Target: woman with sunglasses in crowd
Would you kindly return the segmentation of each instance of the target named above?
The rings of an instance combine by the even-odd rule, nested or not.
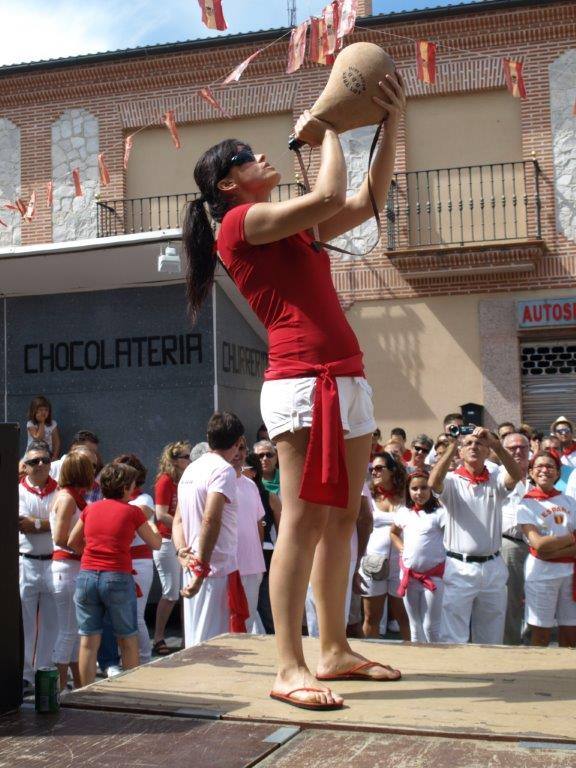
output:
[[[190,463],[191,444],[185,441],[177,441],[165,446],[160,457],[154,492],[156,523],[158,531],[162,537],[161,550],[153,552],[154,563],[161,583],[162,595],[157,606],[154,636],[152,651],[159,655],[168,655],[171,651],[165,640],[166,626],[174,607],[179,600],[182,574],[182,569],[178,561],[172,538],[172,525],[177,505],[177,485],[184,471]]]
[[[410,632],[408,620],[402,599],[397,595],[400,582],[399,552],[391,546],[391,531],[396,511],[405,501],[406,471],[400,459],[386,452],[374,456],[370,469],[371,477],[370,487],[373,519],[373,529],[366,548],[366,555],[362,558],[359,570],[363,596],[362,602],[364,615],[363,631],[365,638],[380,638],[380,625],[383,617],[385,605],[388,599],[388,621],[398,621],[402,639],[410,640]]]
[[[280,202],[267,202],[281,176],[262,154],[254,154],[247,143],[229,138],[204,153],[193,171],[201,196],[189,205],[183,226],[183,243],[188,262],[187,295],[193,320],[212,287],[218,256],[269,334],[269,362],[261,397],[262,417],[279,453],[282,507],[282,520],[271,568],[270,585],[278,654],[278,672],[270,696],[287,704],[312,709],[341,709],[344,700],[322,683],[352,674],[358,665],[365,665],[365,676],[377,680],[398,679],[399,673],[360,658],[347,643],[344,608],[348,576],[349,545],[356,518],[375,421],[358,342],[343,313],[331,278],[330,258],[311,233],[317,228],[319,242],[326,242],[371,218],[373,214],[367,179],[356,195],[346,198],[347,174],[344,156],[335,129],[307,112],[296,122],[295,135],[301,141],[320,148],[320,164],[314,188],[309,193]],[[380,209],[385,203],[392,176],[399,119],[406,105],[401,77],[391,74],[381,83],[382,95],[376,101],[382,108],[385,135],[375,151],[370,176],[374,198]],[[302,648],[301,626],[305,597],[313,565],[312,580],[319,615],[320,651],[316,678],[308,669]],[[206,205],[213,220],[220,224],[216,244]]]

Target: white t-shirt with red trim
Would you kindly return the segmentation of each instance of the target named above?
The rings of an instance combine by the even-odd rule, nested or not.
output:
[[[238,530],[238,568],[241,576],[251,575],[265,572],[266,568],[259,533],[259,521],[264,518],[265,513],[257,486],[253,481],[241,475],[237,480]]]
[[[576,500],[561,493],[548,499],[524,498],[517,509],[517,520],[519,525],[524,524],[535,525],[541,535],[562,536],[573,533],[576,527]],[[529,553],[526,563],[526,579],[545,580],[568,576],[573,573],[574,565],[570,563],[558,563],[538,559]]]
[[[59,488],[53,484],[53,480],[48,482],[53,486],[53,490],[45,495],[39,495],[35,486],[31,485],[25,477],[19,484],[19,517],[30,517],[49,521],[51,509],[55,501]],[[19,533],[19,552],[37,555],[48,555],[53,553],[53,544],[51,531],[35,533]]]
[[[210,560],[211,577],[223,577],[238,569],[237,549],[238,545],[237,514],[237,478],[234,468],[218,454],[213,452],[207,452],[186,468],[178,485],[178,502],[182,518],[183,529],[186,543],[196,552],[208,493],[220,493],[225,497],[225,501],[219,535]]]

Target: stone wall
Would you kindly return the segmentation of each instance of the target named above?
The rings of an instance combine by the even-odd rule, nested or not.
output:
[[[555,181],[556,219],[558,231],[571,241],[576,241],[576,119],[573,113],[573,108],[576,103],[576,48],[565,52],[551,63],[549,68],[552,145]]]
[[[20,130],[14,123],[7,119],[0,118],[0,207],[7,202],[13,202],[21,193],[21,168],[20,145]],[[7,226],[0,226],[0,246],[16,246],[21,244],[21,218],[19,213],[1,210],[0,218]]]
[[[53,241],[58,242],[95,237],[97,232],[97,221],[95,199],[98,183],[99,128],[97,119],[85,109],[71,109],[65,111],[52,126],[52,165],[54,185],[52,217]],[[71,173],[76,167],[79,171],[83,193],[83,197],[76,197]]]

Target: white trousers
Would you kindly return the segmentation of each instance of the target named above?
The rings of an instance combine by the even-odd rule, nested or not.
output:
[[[139,650],[139,663],[144,664],[149,662],[151,658],[151,648],[152,646],[147,626],[145,622],[145,611],[153,579],[153,560],[149,558],[133,560],[133,570],[137,573],[134,577],[142,592],[142,596],[137,598],[137,615]]]
[[[431,579],[436,586],[436,590],[432,591],[426,588],[418,581],[410,579],[406,593],[403,599],[409,621],[411,638],[412,642],[426,643],[439,642],[440,638],[440,629],[442,613],[444,586],[442,578],[432,577]]]
[[[227,589],[227,577],[208,577],[204,581],[199,591],[193,598],[183,598],[184,628],[184,642],[187,649],[211,638],[229,632],[229,613]],[[190,572],[184,571],[184,585],[188,584],[190,580]]]
[[[306,597],[305,607],[306,619],[309,637],[319,637],[319,629],[315,601],[311,584],[309,584]],[[354,576],[356,563],[356,556],[351,561],[349,570],[348,583],[345,601],[344,616],[345,625],[347,625],[349,616],[352,596],[352,581]]]
[[[24,663],[23,678],[33,684],[35,669],[52,666],[52,659],[58,628],[52,581],[52,560],[42,561],[21,557],[19,565],[20,573],[19,581],[24,635]]]
[[[446,557],[446,567],[444,577],[444,594],[440,638],[440,642],[451,643],[467,643],[470,638],[473,643],[492,644],[501,644],[503,640],[507,600],[507,587],[508,571],[503,559],[499,556],[484,563],[466,563],[450,557]]]
[[[261,635],[266,634],[263,623],[257,610],[260,586],[262,579],[262,573],[256,573],[258,574],[241,575],[241,579],[249,607],[250,615],[246,622],[246,629],[247,633]]]
[[[57,620],[58,631],[53,658],[54,664],[67,664],[78,661],[79,645],[78,627],[76,617],[74,598],[77,577],[80,569],[80,562],[73,560],[54,560],[51,565],[53,589]]]
[[[178,600],[180,596],[180,592],[182,575],[182,569],[178,561],[175,548],[172,540],[163,538],[160,550],[153,551],[153,559],[158,573],[162,588],[162,597],[166,599],[174,602]]]

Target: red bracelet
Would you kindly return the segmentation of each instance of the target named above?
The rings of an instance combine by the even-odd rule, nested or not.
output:
[[[191,556],[190,561],[188,567],[189,571],[193,573],[198,576],[206,577],[210,574],[212,570],[210,564],[202,561],[198,558]]]

